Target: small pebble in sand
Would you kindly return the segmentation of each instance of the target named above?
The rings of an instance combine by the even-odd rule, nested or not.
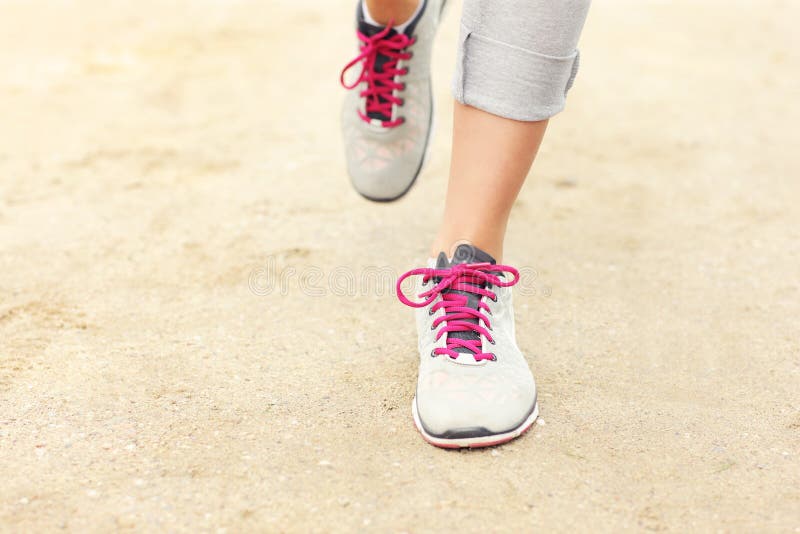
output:
[[[97,490],[91,489],[86,491],[86,493],[88,497],[93,498],[97,497],[99,494]]]
[[[327,467],[332,465],[330,461],[326,460],[322,460],[318,462],[319,467],[320,466]]]
[[[545,426],[546,424],[545,420],[543,418],[539,417],[536,421],[536,423],[540,426]]]
[[[135,528],[137,523],[136,520],[136,516],[132,514],[126,514],[116,518],[116,523],[119,528],[124,529],[131,529]]]
[[[26,497],[24,497],[18,500],[19,504],[25,505],[29,503],[29,499]]]

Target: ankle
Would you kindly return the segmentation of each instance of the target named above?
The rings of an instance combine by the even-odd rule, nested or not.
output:
[[[387,25],[391,22],[395,25],[399,25],[408,21],[415,12],[420,3],[425,0],[363,0],[365,8],[373,20],[381,25]]]
[[[431,249],[431,257],[436,258],[440,252],[444,252],[448,258],[453,258],[456,249],[459,245],[466,244],[473,246],[487,253],[493,257],[496,262],[500,263],[503,255],[503,240],[502,236],[484,235],[474,232],[469,233],[465,232],[461,237],[456,237],[452,234],[446,234],[440,233],[433,243]]]

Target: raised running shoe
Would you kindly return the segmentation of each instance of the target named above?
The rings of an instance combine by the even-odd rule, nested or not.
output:
[[[424,0],[414,17],[402,26],[402,31],[398,31],[392,26],[376,26],[366,21],[360,0],[357,9],[357,35],[359,43],[359,53],[342,71],[340,81],[349,91],[343,105],[342,126],[347,168],[352,184],[361,195],[374,201],[391,201],[403,196],[411,187],[421,171],[430,139],[433,117],[430,67],[431,49],[444,4],[443,0]],[[347,82],[349,70],[360,67],[360,72],[354,80]]]

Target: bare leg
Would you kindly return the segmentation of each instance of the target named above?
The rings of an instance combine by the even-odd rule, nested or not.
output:
[[[443,250],[451,257],[456,244],[467,242],[487,252],[500,262],[503,251],[503,242],[510,211],[534,160],[546,128],[547,121],[524,122],[508,119],[456,102],[454,113],[452,160],[443,222],[432,248],[432,258]]]
[[[563,109],[567,92],[572,84],[578,65],[577,44],[589,6],[589,0],[507,0],[503,2],[489,2],[482,0],[464,0],[461,29],[461,41],[453,85],[455,99],[452,160],[443,222],[431,249],[435,256],[442,250],[452,256],[454,245],[466,241],[500,260],[503,252],[503,242],[510,211],[534,160],[546,128],[548,119]]]
[[[395,24],[401,24],[407,21],[414,13],[418,5],[420,0],[365,0],[370,13],[375,21],[383,25],[387,25],[391,22]]]

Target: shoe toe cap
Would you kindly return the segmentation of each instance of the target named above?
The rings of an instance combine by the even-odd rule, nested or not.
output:
[[[513,381],[498,381],[494,384],[454,384],[448,387],[441,384],[437,387],[418,387],[416,405],[420,422],[427,433],[437,438],[452,439],[488,436],[512,431],[522,425],[534,410],[536,403],[536,388],[532,376],[516,376]],[[437,377],[432,376],[433,381],[440,381]]]
[[[356,168],[351,167],[349,172],[352,184],[358,193],[371,200],[380,201],[387,201],[394,200],[404,195],[412,185],[416,177],[416,171],[408,171],[401,169],[396,169],[397,166],[391,165],[384,170],[368,171],[360,167]]]
[[[373,200],[383,201],[396,199],[406,193],[413,184],[421,169],[424,154],[420,151],[413,151],[397,155],[380,151],[375,153],[363,152],[353,147],[352,153],[348,155],[348,173],[354,187],[361,195]]]
[[[407,192],[413,184],[423,165],[427,143],[428,133],[414,121],[389,129],[381,129],[364,123],[360,119],[351,118],[344,123],[343,133],[348,174],[354,187],[361,195],[373,200],[384,201],[398,198]]]

